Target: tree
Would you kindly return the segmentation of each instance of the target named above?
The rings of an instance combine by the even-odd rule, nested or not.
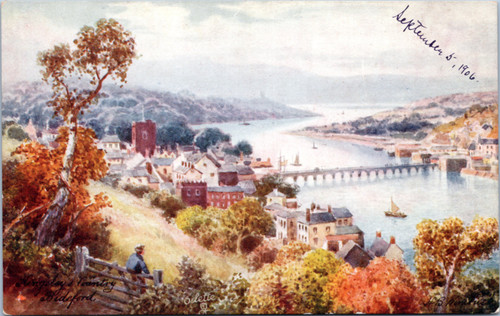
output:
[[[298,193],[300,189],[297,185],[293,184],[289,184],[284,182],[281,176],[277,175],[269,175],[264,177],[259,181],[255,181],[256,190],[255,194],[258,198],[261,203],[265,203],[265,196],[270,193],[275,189],[284,194],[289,198],[294,198]]]
[[[9,138],[14,139],[20,141],[29,140],[30,138],[28,134],[27,134],[21,126],[10,126],[12,127],[8,128],[7,134]]]
[[[249,142],[244,140],[239,142],[236,146],[230,148],[226,148],[224,151],[225,153],[236,156],[240,156],[241,154],[246,155],[251,155],[253,151],[253,150],[252,146],[248,143]]]
[[[264,241],[250,253],[247,257],[247,265],[251,267],[255,271],[259,270],[265,264],[272,263],[275,259],[278,252],[278,249],[273,246],[270,242]]]
[[[465,265],[481,258],[488,258],[494,250],[498,249],[499,245],[498,220],[494,218],[488,218],[476,217],[469,226],[464,227],[463,221],[455,217],[446,218],[442,223],[436,221],[427,219],[417,225],[418,233],[413,242],[415,250],[415,264],[419,279],[427,286],[433,287],[438,286],[444,286],[442,297],[442,302],[437,310],[440,313],[444,312],[447,304],[449,294],[455,278],[461,273]]]
[[[302,259],[303,255],[312,249],[309,245],[299,241],[295,241],[283,246],[278,252],[274,264],[279,265],[285,265],[292,261]]]
[[[53,95],[48,104],[54,111],[54,115],[62,117],[69,130],[67,145],[62,161],[62,167],[57,182],[57,192],[36,231],[36,244],[42,246],[53,244],[56,233],[69,200],[70,192],[70,184],[73,180],[72,170],[75,158],[75,151],[78,141],[78,128],[79,118],[91,105],[96,103],[104,81],[109,78],[125,83],[128,69],[136,55],[135,50],[135,42],[130,33],[114,20],[101,19],[97,22],[95,27],[84,26],[74,41],[75,48],[71,48],[68,44],[55,45],[53,49],[38,53],[38,62],[43,68],[42,79],[52,87]],[[80,84],[72,87],[71,84],[77,79]]]
[[[15,217],[4,227],[3,236],[6,237],[14,226],[21,222],[25,222],[30,226],[39,226],[41,216],[48,212],[52,200],[58,193],[58,181],[63,165],[63,157],[66,151],[69,135],[68,128],[60,128],[56,142],[60,145],[55,149],[49,149],[36,142],[21,145],[12,154],[22,156],[22,160],[15,167],[15,179],[8,180],[4,179],[10,187],[7,193],[4,197],[3,206],[11,210],[17,210]],[[99,214],[100,209],[110,204],[102,193],[91,197],[86,188],[90,180],[99,180],[107,173],[107,165],[104,159],[104,151],[98,149],[95,143],[95,135],[93,130],[79,127],[79,141],[75,148],[74,155],[74,163],[71,172],[72,176],[68,184],[69,192],[68,199],[62,219],[62,229],[56,230],[57,236],[61,238],[59,243],[65,246],[70,245],[74,237],[78,220],[87,224],[102,222],[102,218]]]
[[[160,127],[157,132],[157,145],[164,147],[169,145],[173,147],[177,144],[182,145],[190,145],[193,143],[195,132],[184,122],[178,122],[176,121]]]
[[[203,152],[207,151],[208,147],[215,145],[220,142],[229,142],[231,139],[230,135],[223,133],[220,129],[216,128],[205,128],[201,133],[196,136],[195,143],[198,148]]]
[[[151,205],[160,208],[164,211],[162,216],[169,220],[176,217],[178,212],[186,207],[186,206],[181,199],[168,193],[164,191],[153,191],[148,194],[147,197],[150,201]]]
[[[92,128],[94,131],[98,139],[102,139],[104,137],[105,133],[104,127],[101,124],[98,119],[92,119],[88,122],[88,126]]]
[[[347,276],[341,284],[338,290],[335,294],[341,303],[346,306],[354,312],[358,312],[370,314],[411,314],[420,313],[425,302],[427,302],[427,294],[422,288],[417,279],[404,264],[396,260],[391,260],[381,257],[375,259],[364,269],[359,268]]]
[[[242,251],[242,242],[243,238],[253,235],[263,235],[267,233],[273,224],[271,216],[267,213],[264,210],[257,200],[249,198],[246,198],[230,206],[226,212],[221,217],[221,225],[230,231],[235,237],[237,250],[241,255]]]
[[[116,134],[120,140],[120,141],[125,142],[131,143],[132,141],[132,123],[130,122],[121,121],[116,125],[111,125],[108,131],[108,134]]]
[[[454,289],[451,290],[448,306],[448,312],[455,314],[490,314],[495,313],[499,306],[499,277],[498,270],[486,270],[488,271],[474,273],[470,275],[457,277],[457,283]]]

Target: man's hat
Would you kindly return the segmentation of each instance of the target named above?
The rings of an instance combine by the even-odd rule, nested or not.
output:
[[[138,244],[137,246],[136,244],[135,251],[140,251],[144,250],[145,246],[146,245],[140,244]]]

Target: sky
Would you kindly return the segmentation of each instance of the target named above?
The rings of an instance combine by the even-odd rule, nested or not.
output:
[[[286,76],[296,72],[308,76],[337,77],[367,76],[384,74],[435,78],[452,77],[456,80],[468,81],[455,70],[464,62],[478,79],[469,82],[481,89],[485,78],[493,79],[496,87],[497,69],[497,15],[496,2],[401,2],[263,1],[157,1],[153,2],[61,1],[2,1],[2,84],[25,80],[40,80],[40,68],[36,63],[37,52],[51,48],[54,44],[72,42],[82,25],[93,25],[99,18],[115,18],[135,36],[140,57],[129,70],[129,82],[137,85],[196,90],[195,79],[198,73],[204,76],[208,70],[214,74],[232,69],[271,69]],[[403,17],[420,21],[426,28],[420,28],[428,39],[435,40],[443,51],[442,57],[427,46],[410,30],[403,32],[405,26],[393,18],[408,5]],[[449,62],[444,57],[452,53],[457,58]],[[451,68],[454,61],[458,66]]]

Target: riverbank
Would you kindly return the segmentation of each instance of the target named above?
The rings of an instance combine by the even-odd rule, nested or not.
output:
[[[481,171],[465,168],[464,167],[461,171],[461,174],[471,175],[479,177],[487,178],[491,179],[498,180],[498,174],[489,172],[487,171]]]
[[[302,130],[298,131],[293,131],[286,133],[291,135],[304,136],[314,138],[333,140],[343,141],[356,144],[363,145],[368,147],[377,148],[381,148],[385,150],[389,149],[389,147],[393,147],[394,145],[406,142],[408,141],[404,139],[396,139],[391,137],[379,136],[372,136],[353,134],[324,133]]]

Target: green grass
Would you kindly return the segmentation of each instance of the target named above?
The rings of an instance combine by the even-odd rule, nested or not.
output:
[[[141,243],[145,245],[145,261],[150,271],[154,269],[162,269],[164,273],[164,282],[170,282],[178,275],[176,264],[180,261],[182,256],[187,255],[194,259],[198,259],[200,263],[206,267],[209,274],[218,279],[227,280],[233,273],[242,272],[245,277],[248,273],[244,258],[237,256],[219,256],[199,245],[195,239],[186,235],[173,224],[167,223],[161,215],[161,210],[151,207],[147,201],[138,198],[125,191],[118,189],[114,189],[104,184],[96,182],[89,186],[89,193],[94,194],[104,191],[111,200],[113,207],[104,209],[103,215],[110,220],[111,242],[113,249],[113,255],[111,261],[115,261],[124,266],[128,257],[134,250],[135,245]]]

